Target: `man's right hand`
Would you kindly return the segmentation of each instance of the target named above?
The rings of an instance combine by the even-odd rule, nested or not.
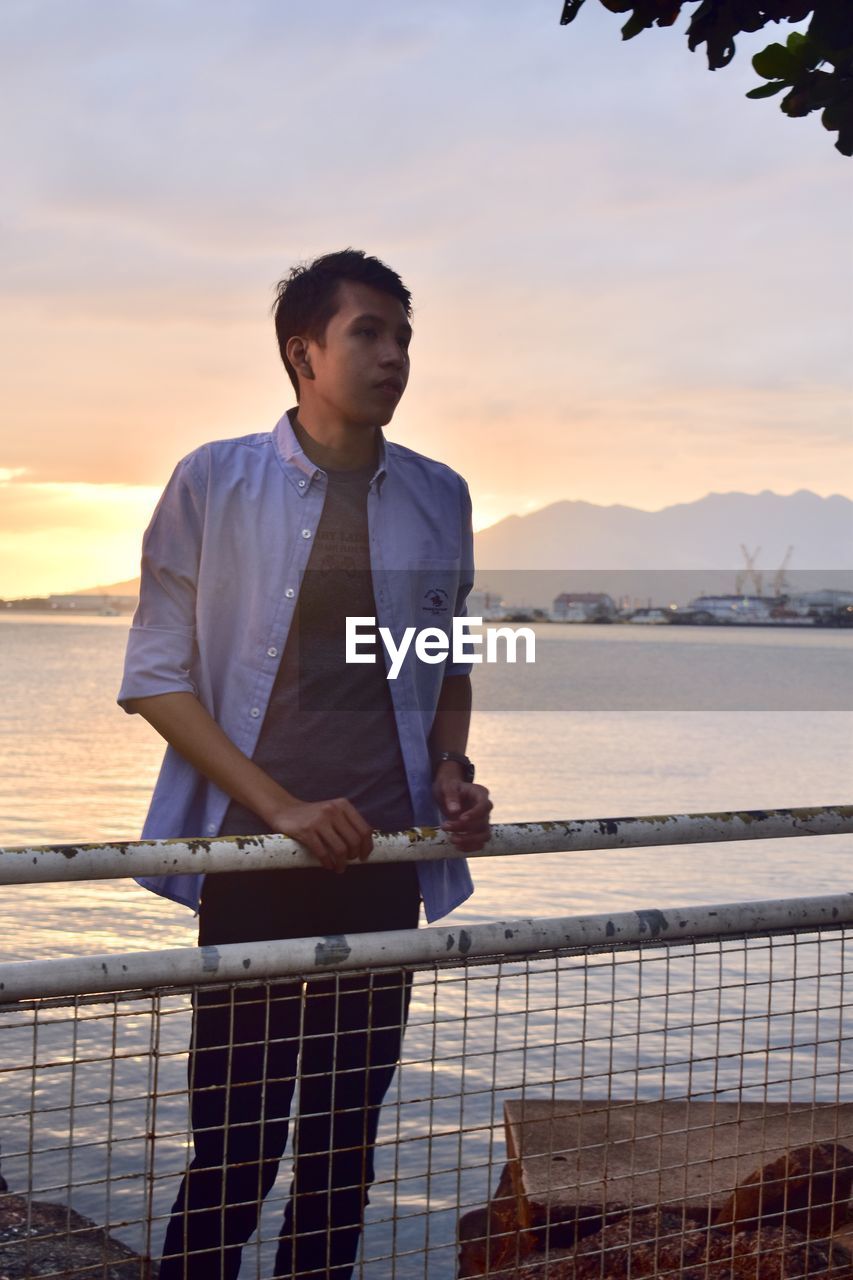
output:
[[[317,802],[291,801],[269,816],[274,819],[272,828],[304,845],[323,867],[339,874],[345,870],[349,860],[365,861],[373,851],[372,830],[348,799],[337,798]]]
[[[194,695],[187,692],[173,692],[134,700],[126,704],[127,709],[142,714],[163,737],[197,769],[235,800],[260,816],[270,833],[280,832],[302,843],[323,867],[339,873],[344,871],[349,860],[367,860],[373,848],[371,829],[349,800],[338,798],[315,802],[301,801],[278,784],[235,746]]]

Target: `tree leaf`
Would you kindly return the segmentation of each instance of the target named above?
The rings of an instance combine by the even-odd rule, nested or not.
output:
[[[853,7],[848,4],[828,3],[815,3],[812,19],[809,26],[809,35],[838,52],[849,49],[853,44]]]
[[[786,81],[773,81],[760,86],[746,93],[746,97],[752,99],[760,99],[769,97],[777,94],[788,86]]]
[[[572,22],[577,15],[585,1],[583,0],[566,0],[560,19],[560,25],[566,25]]]
[[[793,32],[788,38],[786,46],[787,50],[801,69],[808,70],[816,68],[823,58],[823,54],[818,44],[810,35]]]
[[[835,144],[836,149],[843,155],[853,158],[853,129],[848,133],[843,133],[839,132],[839,137]]]
[[[783,112],[790,117],[804,117],[816,108],[816,104],[811,99],[811,95],[808,87],[802,87],[798,86],[790,91],[781,101],[780,107]]]
[[[839,74],[835,72],[816,71],[813,81],[812,96],[816,107],[823,107],[835,102],[839,95]]]
[[[630,39],[641,33],[645,29],[652,24],[644,19],[645,18],[635,11],[622,28],[621,33],[624,40]]]
[[[754,55],[752,62],[753,68],[764,79],[792,79],[799,68],[798,60],[782,44],[774,43]]]

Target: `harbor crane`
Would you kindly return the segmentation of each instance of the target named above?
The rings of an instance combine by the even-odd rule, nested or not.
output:
[[[751,580],[755,594],[760,597],[763,595],[764,572],[758,569],[756,563],[762,547],[757,547],[754,552],[750,552],[745,545],[740,544],[746,566],[736,574],[735,594],[742,595]],[[791,587],[785,574],[794,551],[794,546],[789,546],[782,562],[772,579],[772,594],[777,597],[787,594]]]
[[[776,573],[773,579],[773,592],[776,597],[788,594],[790,590],[790,584],[786,576],[786,570],[789,564],[794,550],[794,546],[789,546],[782,563]]]
[[[752,554],[748,551],[745,545],[741,543],[741,549],[745,562],[745,568],[736,575],[735,595],[744,595],[744,588],[751,579],[754,585],[756,595],[760,597],[763,592],[763,573],[756,566],[756,562],[761,550],[760,545]]]

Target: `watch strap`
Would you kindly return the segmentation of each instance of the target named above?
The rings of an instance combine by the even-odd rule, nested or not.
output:
[[[442,762],[451,761],[459,764],[462,768],[465,781],[470,782],[474,782],[475,772],[475,766],[468,756],[461,753],[450,751],[443,751],[436,754],[433,759],[434,772]]]

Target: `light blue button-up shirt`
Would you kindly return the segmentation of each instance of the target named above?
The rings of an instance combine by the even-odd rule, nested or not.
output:
[[[242,752],[253,756],[324,505],[328,478],[302,451],[285,414],[272,432],[205,444],[179,463],[161,498],[144,537],[139,605],[130,631],[119,703],[169,692],[192,692]],[[378,467],[369,485],[367,514],[377,625],[388,627],[398,645],[406,627],[438,626],[450,633],[452,616],[462,616],[473,581],[471,506],[465,481],[449,468],[381,437]],[[469,673],[470,665],[420,662],[412,645],[398,677],[389,684],[416,824],[434,825],[440,818],[433,796],[428,741],[444,676]],[[168,746],[143,831],[143,839],[217,835],[231,799]],[[417,867],[427,920],[440,918],[471,895],[473,885],[464,859],[420,863]],[[141,879],[143,885],[197,911],[203,878],[200,874]],[[384,647],[376,640],[377,661],[383,661]]]

